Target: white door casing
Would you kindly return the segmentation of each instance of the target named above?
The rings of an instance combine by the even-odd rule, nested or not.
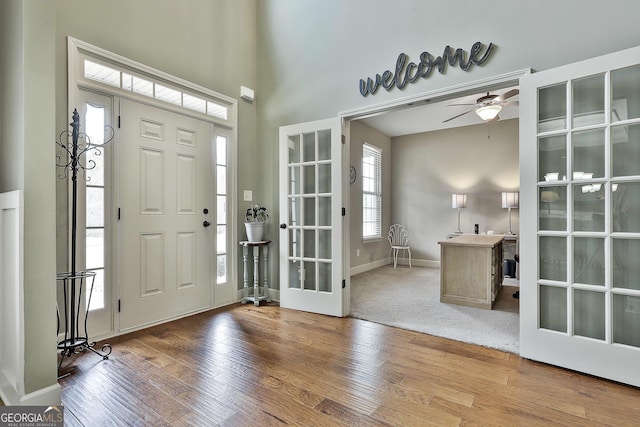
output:
[[[520,353],[524,357],[630,384],[640,387],[640,372],[637,368],[640,352],[640,317],[640,287],[634,274],[640,239],[637,208],[640,198],[640,164],[639,160],[640,98],[635,89],[640,85],[640,48],[634,48],[522,77],[520,87],[520,160],[520,183],[521,242],[520,247],[521,282],[520,287]],[[627,206],[634,210],[627,225],[620,225],[620,218]]]
[[[120,298],[121,302],[120,331],[126,331],[209,308],[212,304],[212,281],[210,269],[213,262],[211,247],[215,228],[214,210],[211,185],[211,165],[212,125],[206,122],[128,100],[122,100],[120,115],[126,122],[121,124],[119,143],[120,216],[119,227]],[[203,226],[205,221],[214,224],[208,227]]]
[[[343,147],[341,141],[341,126],[339,118],[335,118],[281,127],[279,139],[280,152],[279,181],[281,198],[280,203],[280,298],[282,307],[336,316],[344,316],[347,312],[343,304],[345,290],[343,286],[343,231],[342,169]]]

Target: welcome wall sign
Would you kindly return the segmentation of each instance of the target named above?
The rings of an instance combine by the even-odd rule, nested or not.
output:
[[[359,84],[359,90],[363,97],[369,94],[375,94],[380,85],[388,91],[396,87],[401,90],[409,83],[414,83],[421,78],[428,78],[436,67],[440,74],[444,74],[447,63],[451,66],[458,65],[462,70],[467,71],[474,65],[481,65],[488,60],[492,53],[494,46],[491,42],[487,47],[479,41],[473,44],[469,53],[464,50],[459,48],[454,51],[450,46],[446,46],[442,55],[435,58],[428,52],[422,52],[420,55],[420,62],[417,64],[413,62],[407,62],[409,56],[404,53],[400,54],[396,62],[395,73],[389,70],[384,71],[382,75],[376,74],[375,79],[368,77],[367,80],[360,79]]]

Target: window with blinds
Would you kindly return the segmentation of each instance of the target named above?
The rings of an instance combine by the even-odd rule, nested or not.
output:
[[[366,143],[363,146],[362,171],[363,214],[363,239],[381,238],[382,218],[382,208],[381,204],[382,196],[382,150]]]

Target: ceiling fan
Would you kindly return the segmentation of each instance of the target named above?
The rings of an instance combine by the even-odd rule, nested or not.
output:
[[[506,100],[520,93],[518,89],[512,89],[501,95],[487,93],[486,95],[477,99],[475,104],[451,104],[448,106],[472,106],[474,107],[462,113],[443,121],[445,123],[469,113],[473,111],[484,121],[492,121],[500,119],[498,115],[504,105],[511,104],[515,104],[515,102]]]

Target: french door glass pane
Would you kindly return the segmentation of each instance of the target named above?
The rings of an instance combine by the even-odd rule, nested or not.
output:
[[[573,165],[572,176],[574,180],[596,178],[604,177],[605,171],[605,132],[603,128],[597,130],[593,130],[574,133],[572,137],[573,157]]]
[[[101,229],[86,229],[86,269],[92,269],[100,268],[104,267],[104,229],[100,228]]]
[[[301,197],[289,197],[289,226],[297,226],[301,225]]]
[[[289,164],[295,163],[299,163],[301,160],[301,148],[300,139],[299,135],[292,135],[288,137],[289,159]]]
[[[318,164],[318,193],[331,193],[331,164]]]
[[[640,182],[625,182],[623,183],[612,184],[612,208],[613,232],[640,232]]]
[[[640,297],[615,294],[613,296],[613,343],[625,344],[636,347],[640,347]]]
[[[318,257],[322,259],[331,259],[332,257],[331,247],[332,243],[331,234],[331,230],[318,230],[319,252]]]
[[[316,230],[306,230],[306,229],[302,231],[303,237],[303,243],[304,257],[312,258],[316,256]]]
[[[331,197],[318,197],[318,216],[319,226],[331,226]]]
[[[539,251],[540,255],[539,266],[539,278],[545,280],[551,280],[565,282],[567,281],[567,241],[565,237],[545,236],[539,236]]]
[[[567,155],[566,146],[566,135],[559,135],[548,137],[540,138],[538,145],[539,167],[539,181],[551,181],[566,180],[567,171],[566,160]]]
[[[631,176],[635,176],[640,175],[640,147],[640,125],[631,125],[615,126],[611,128],[612,165],[612,177]]]
[[[573,310],[574,334],[591,338],[605,340],[605,294],[601,292],[596,292],[581,290],[574,290],[574,306]]]
[[[612,103],[611,120],[612,122],[629,119],[640,118],[640,91],[637,90],[640,88],[640,65],[612,71],[611,76]]]
[[[331,129],[327,129],[318,131],[318,160],[331,160]]]
[[[104,227],[104,187],[86,187],[86,227]]]
[[[538,132],[543,132],[564,129],[566,128],[567,106],[566,83],[560,84],[539,89],[538,94]]]
[[[318,262],[318,290],[321,292],[331,292],[332,263],[323,262]]]
[[[300,166],[290,166],[289,169],[289,194],[300,194],[301,189],[300,186]]]
[[[289,231],[290,235],[289,244],[289,256],[298,258],[301,257],[300,246],[300,239],[301,229],[291,229],[290,227]]]
[[[304,289],[309,290],[317,290],[316,281],[316,261],[303,261],[304,269]],[[305,250],[306,253],[306,247]]]
[[[316,161],[316,156],[315,152],[316,144],[315,133],[311,133],[303,134],[303,161],[305,162]]]
[[[316,194],[316,168],[314,164],[309,166],[304,166],[303,169],[304,178],[303,190],[304,194]]]
[[[300,273],[301,261],[299,260],[289,260],[289,277],[288,284],[290,288],[301,289],[301,283],[300,279],[301,277]]]
[[[577,80],[573,82],[573,127],[578,127],[604,123],[605,118],[604,109],[604,75],[596,75]]]
[[[315,212],[316,206],[316,200],[314,196],[310,198],[304,198],[303,201],[304,205],[303,208],[304,216],[304,220],[303,224],[306,226],[316,226]]]
[[[573,186],[574,207],[573,220],[573,227],[575,231],[604,231],[605,227],[605,185],[602,183],[593,183],[591,184],[577,184]]]
[[[605,286],[605,264],[604,239],[600,238],[579,237],[575,237],[573,241],[573,282],[578,283],[602,286]]]
[[[565,186],[555,186],[551,187],[539,187],[539,230],[556,231],[563,231],[567,229],[567,191]]]
[[[612,251],[613,287],[618,288],[631,289],[640,290],[640,240],[636,239],[626,239],[614,238]]]
[[[540,314],[539,323],[541,328],[563,332],[567,332],[567,289],[562,287],[547,286],[541,285],[539,288]]]

